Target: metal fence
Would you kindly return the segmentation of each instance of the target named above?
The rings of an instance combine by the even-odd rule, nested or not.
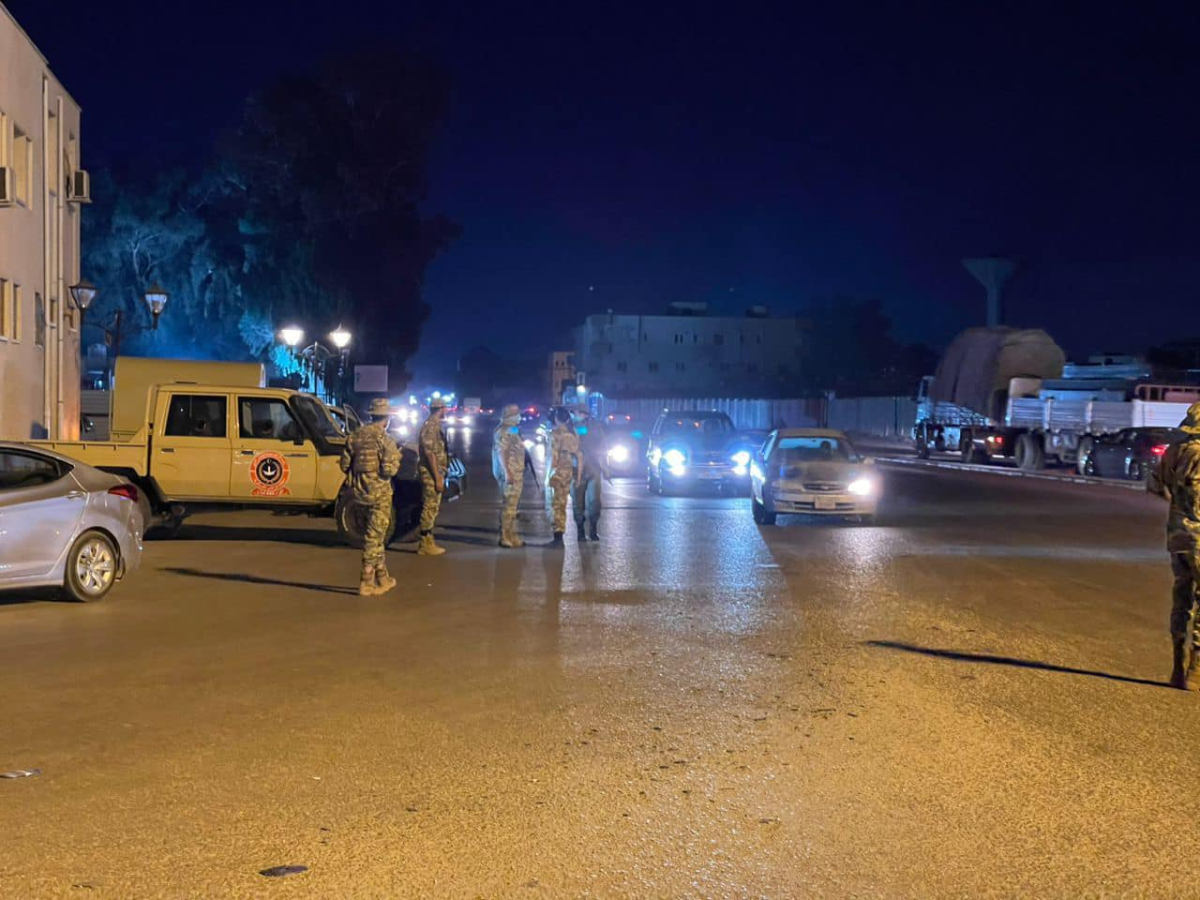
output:
[[[600,403],[600,415],[630,415],[634,421],[650,424],[665,409],[684,411],[715,411],[727,413],[738,429],[753,430],[766,430],[775,427],[816,427],[822,423],[822,411],[825,401],[821,398],[771,400],[763,399],[717,398],[658,398],[612,399],[604,398]]]
[[[915,422],[917,405],[914,399],[907,397],[864,397],[860,398],[835,398],[828,401],[826,421],[826,426],[851,433],[896,439],[910,439]]]

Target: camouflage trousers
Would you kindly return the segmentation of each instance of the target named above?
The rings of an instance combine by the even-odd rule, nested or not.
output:
[[[573,490],[574,508],[574,516],[577,523],[582,524],[586,521],[594,524],[598,522],[602,509],[602,482],[600,477],[586,473],[576,483]]]
[[[422,485],[423,501],[421,511],[419,528],[422,533],[431,532],[434,527],[440,508],[443,495],[436,491],[434,476],[423,464],[420,468],[420,477]]]
[[[385,545],[387,537],[387,531],[391,516],[391,502],[384,504],[360,504],[364,529],[362,564],[364,568],[383,564],[385,560]]]
[[[502,537],[510,535],[515,529],[517,515],[523,487],[523,478],[505,483],[502,488],[502,505],[500,515],[500,533]]]
[[[566,531],[567,515],[567,509],[571,494],[572,472],[553,473],[550,480],[553,532],[560,533]]]
[[[1171,553],[1172,569],[1174,576],[1173,601],[1170,622],[1171,635],[1175,640],[1183,642],[1190,640],[1193,647],[1200,650],[1200,593],[1200,551]]]

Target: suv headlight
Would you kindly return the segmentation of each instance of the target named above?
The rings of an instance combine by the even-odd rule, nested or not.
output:
[[[630,456],[628,447],[622,444],[616,444],[609,449],[607,454],[610,461],[620,464],[627,462]]]
[[[682,467],[686,461],[686,457],[684,453],[677,449],[670,449],[663,454],[663,458],[667,465],[673,468]]]
[[[752,455],[747,451],[742,450],[733,454],[731,458],[735,465],[742,467],[748,466]]]

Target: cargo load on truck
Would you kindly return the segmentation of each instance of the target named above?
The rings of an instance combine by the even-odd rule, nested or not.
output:
[[[941,360],[929,389],[929,398],[935,403],[948,403],[968,409],[981,416],[994,420],[1003,419],[1013,379],[1050,379],[1061,377],[1066,361],[1065,353],[1045,331],[1038,329],[1019,329],[1004,327],[981,327],[965,330],[953,340]]]

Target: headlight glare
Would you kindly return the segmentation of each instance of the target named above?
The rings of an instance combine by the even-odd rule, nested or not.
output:
[[[852,494],[859,496],[867,496],[874,492],[874,485],[871,479],[865,477],[856,479],[849,484],[847,489]]]
[[[621,464],[629,461],[630,455],[628,447],[622,444],[618,444],[611,447],[608,451],[608,457],[610,461]]]
[[[684,453],[677,449],[671,449],[664,452],[663,459],[672,469],[682,467],[686,461],[686,457]]]
[[[738,467],[744,467],[748,465],[752,455],[747,451],[742,450],[737,452],[732,455],[732,460]]]

